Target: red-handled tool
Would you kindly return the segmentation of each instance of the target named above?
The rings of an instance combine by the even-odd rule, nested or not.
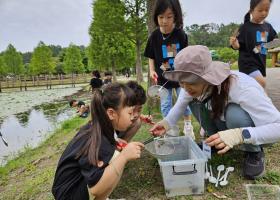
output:
[[[143,122],[148,124],[153,125],[156,123],[152,121],[152,119],[145,117],[140,116],[140,120]]]
[[[157,84],[157,80],[158,78],[157,74],[153,74],[153,80],[155,84]]]
[[[127,146],[127,143],[121,141],[117,141],[117,144],[116,145],[118,150],[120,150],[120,151]]]

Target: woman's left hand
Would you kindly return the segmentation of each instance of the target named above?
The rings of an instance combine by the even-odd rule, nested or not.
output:
[[[236,145],[243,143],[242,130],[239,128],[234,128],[236,129],[231,129],[223,131],[221,131],[213,135],[206,139],[206,144],[208,144],[210,146],[215,146],[216,149],[222,149],[218,151],[218,154],[223,154],[225,153]]]

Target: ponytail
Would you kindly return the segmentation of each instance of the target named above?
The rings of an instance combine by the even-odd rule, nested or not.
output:
[[[244,17],[244,25],[245,23],[250,21],[250,10],[249,13],[248,11]]]

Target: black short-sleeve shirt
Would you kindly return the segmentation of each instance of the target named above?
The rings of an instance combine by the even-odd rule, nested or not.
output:
[[[101,79],[97,78],[92,78],[90,82],[90,84],[92,88],[92,89],[101,88],[103,84],[103,81]]]
[[[89,138],[87,136],[77,137],[83,133],[90,130],[90,124],[87,125],[81,128],[81,129],[68,145],[62,155],[58,163],[52,188],[52,192],[55,198],[55,199],[64,200],[74,199],[76,200],[85,199],[89,199],[88,188],[92,187],[99,181],[103,174],[106,166],[107,166],[113,155],[115,150],[115,146],[109,142],[109,140],[104,136],[102,136],[101,144],[99,152],[99,160],[104,162],[104,165],[102,167],[98,167],[89,163],[87,156],[83,156],[76,158],[77,153],[79,152]]]
[[[182,29],[174,28],[172,32],[168,35],[163,35],[160,31],[160,29],[156,29],[151,35],[149,38],[145,49],[144,56],[154,60],[155,64],[155,70],[158,75],[158,83],[159,85],[163,85],[167,81],[162,75],[164,71],[174,70],[174,59],[177,54],[181,49],[185,48],[188,44],[188,38],[186,34]],[[179,86],[178,82],[169,81],[165,86],[167,88],[175,88],[179,87]]]
[[[276,32],[270,24],[265,22],[262,24],[257,24],[250,22],[246,22],[240,27],[239,34],[237,37],[240,45],[239,52],[239,60],[238,58],[239,71],[244,73],[249,74],[257,70],[261,72],[263,76],[266,76],[266,59],[267,49],[263,45],[268,42],[272,41],[277,36]]]

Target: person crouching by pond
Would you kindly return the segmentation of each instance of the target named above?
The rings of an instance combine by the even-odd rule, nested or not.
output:
[[[100,89],[102,87],[103,83],[102,79],[101,78],[100,74],[98,70],[93,70],[92,73],[92,78],[90,82],[90,86],[91,86],[90,90],[93,92],[95,89]]]
[[[271,100],[266,94],[263,88],[252,77],[240,72],[230,70],[229,65],[218,61],[212,61],[208,47],[198,45],[187,47],[179,52],[175,59],[175,70],[171,72],[164,72],[164,77],[169,80],[178,81],[185,92],[180,93],[178,100],[167,116],[149,130],[155,135],[162,135],[173,125],[175,125],[178,120],[183,114],[184,108],[189,105],[194,115],[209,137],[205,140],[207,144],[218,149],[218,154],[223,154],[235,146],[241,144],[239,148],[245,152],[243,167],[243,176],[249,179],[255,179],[262,176],[265,170],[264,159],[264,154],[262,144],[274,143],[280,140],[280,114],[273,104]]]
[[[70,107],[76,108],[77,110],[78,115],[83,118],[89,117],[88,116],[88,115],[90,111],[90,109],[88,105],[87,105],[82,101],[78,101],[74,99],[70,101],[69,102]]]
[[[71,199],[86,200],[92,197],[97,200],[106,199],[111,193],[117,185],[122,175],[124,168],[128,161],[140,158],[141,151],[145,146],[139,142],[130,142],[123,148],[121,152],[117,151],[117,143],[115,139],[116,131],[126,131],[131,126],[133,117],[133,105],[135,97],[132,90],[124,84],[117,83],[113,83],[104,88],[103,93],[100,89],[94,91],[91,103],[91,122],[82,127],[76,135],[70,142],[63,153],[58,163],[52,188],[52,192],[55,198],[61,200]]]

